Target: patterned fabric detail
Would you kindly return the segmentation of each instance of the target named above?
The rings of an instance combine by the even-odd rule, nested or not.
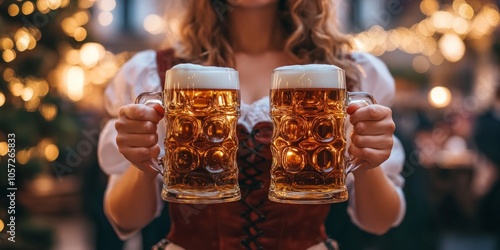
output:
[[[270,161],[271,157],[268,149],[272,133],[272,124],[267,122],[262,122],[255,125],[254,129],[250,132],[243,126],[239,124],[237,132],[239,140],[238,161],[240,172],[239,183],[242,193],[242,197],[240,201],[247,209],[241,214],[241,218],[245,219],[247,223],[243,225],[243,230],[248,236],[241,240],[241,244],[248,249],[264,249],[258,242],[258,238],[263,236],[264,232],[259,228],[259,224],[265,220],[266,216],[258,210],[268,199],[262,199],[256,203],[254,200],[249,198],[253,191],[264,188],[262,177],[263,171],[256,166],[264,162]]]

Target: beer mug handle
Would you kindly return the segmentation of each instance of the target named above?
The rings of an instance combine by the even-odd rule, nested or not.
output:
[[[144,92],[139,95],[135,100],[135,104],[142,104],[146,105],[155,104],[159,104],[164,107],[163,98],[163,92]],[[148,165],[147,166],[163,175],[164,171],[163,158],[161,157],[156,158],[158,159],[151,159],[144,163]]]
[[[376,101],[374,97],[368,93],[364,92],[348,92],[348,103],[349,105],[355,103],[363,105],[363,107],[366,106],[373,104],[376,104]],[[349,155],[347,159],[347,163],[346,172],[350,173],[355,170],[361,165],[358,159]]]

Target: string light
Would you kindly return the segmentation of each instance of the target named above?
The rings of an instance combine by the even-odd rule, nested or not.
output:
[[[4,156],[7,155],[8,151],[9,147],[8,149],[8,144],[5,142],[0,142],[0,156]]]
[[[44,14],[48,13],[50,11],[49,4],[47,0],[38,0],[36,4],[36,6],[38,10],[39,11]]]
[[[370,52],[376,55],[381,55],[389,51],[399,50],[411,54],[419,54],[427,57],[429,62],[435,65],[439,65],[445,60],[452,62],[456,62],[462,59],[465,54],[466,47],[463,40],[470,39],[479,39],[491,35],[494,30],[500,23],[500,14],[497,6],[492,4],[483,5],[477,1],[454,0],[451,7],[441,6],[437,0],[422,0],[420,4],[420,10],[427,17],[417,23],[410,28],[400,27],[390,30],[385,30],[379,26],[374,26],[369,29],[354,36],[354,43],[359,50]]]
[[[39,111],[46,121],[52,121],[57,115],[57,106],[53,104],[44,104],[39,107]]]
[[[19,14],[20,10],[18,6],[14,3],[9,5],[8,10],[9,15],[13,17]]]
[[[52,144],[50,144],[46,146],[44,151],[44,155],[47,160],[47,161],[52,162],[56,160],[58,158],[59,154],[59,149],[56,145]]]
[[[14,50],[10,49],[7,49],[3,51],[2,56],[3,60],[8,63],[9,62],[13,61],[16,57],[16,52]]]
[[[81,27],[76,27],[74,31],[73,36],[75,40],[80,42],[84,40],[87,36],[87,32],[85,28]]]
[[[0,93],[0,107],[4,105],[6,100],[5,96],[1,91]]]
[[[61,5],[61,1],[59,0],[48,0],[48,4],[47,4],[48,6],[51,10],[55,10],[59,8]]]
[[[26,1],[22,4],[21,9],[21,10],[24,15],[28,15],[32,13],[33,13],[34,9],[35,9],[34,4],[30,1]]]

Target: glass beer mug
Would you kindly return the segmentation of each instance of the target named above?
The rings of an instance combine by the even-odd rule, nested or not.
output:
[[[375,103],[374,97],[365,92],[347,92],[344,71],[336,66],[319,64],[285,66],[275,69],[273,73],[270,97],[270,113],[274,128],[271,145],[273,160],[271,171],[271,181],[269,193],[269,200],[285,203],[311,204],[332,203],[345,201],[349,197],[346,185],[346,177],[348,173],[356,169],[356,160],[349,157],[347,153],[346,127],[349,122],[347,117],[346,108],[351,102],[361,102],[366,105]]]
[[[238,139],[236,133],[237,122],[240,112],[240,98],[238,74],[233,68],[212,67],[190,64],[179,64],[167,71],[164,91],[143,93],[137,97],[136,103],[161,103],[165,109],[166,136],[164,142],[165,156],[159,159],[160,166],[151,166],[163,173],[163,186],[161,196],[163,200],[180,203],[196,203],[203,204],[227,202],[239,200],[241,196],[238,181],[238,170],[236,162],[236,154],[238,147]]]

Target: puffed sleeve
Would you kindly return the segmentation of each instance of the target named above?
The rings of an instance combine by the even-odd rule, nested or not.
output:
[[[115,128],[116,117],[118,116],[119,110],[122,106],[133,103],[138,95],[143,92],[161,90],[160,81],[157,71],[156,62],[156,51],[148,50],[136,54],[127,62],[123,66],[106,88],[104,93],[105,105],[106,110],[111,117],[105,124],[99,136],[98,151],[98,161],[101,168],[109,177],[105,197],[108,195],[109,191],[115,184],[120,177],[131,165],[121,154],[118,149],[116,142],[117,132]],[[117,234],[122,240],[127,239],[134,235],[138,230],[131,232],[120,230],[107,214],[106,215]],[[163,204],[160,197],[160,188],[161,176],[158,176],[157,195],[158,198],[156,216],[160,214]],[[159,138],[164,138],[164,123],[162,120],[158,125],[158,130]],[[161,150],[160,156],[164,154],[163,147],[160,146]]]
[[[395,94],[395,86],[394,79],[385,64],[379,59],[371,54],[358,52],[353,54],[353,57],[362,72],[361,90],[369,93],[374,96],[378,104],[391,107]],[[404,184],[404,179],[401,174],[405,158],[405,154],[401,142],[394,135],[394,144],[389,159],[381,164],[381,168],[393,185],[400,198],[400,210],[396,220],[393,224],[393,226],[399,225],[404,217],[406,210],[406,202],[402,188]],[[353,221],[359,228],[363,229],[363,225],[361,225],[355,213],[355,204],[354,199],[349,199],[348,213]],[[355,192],[353,182],[353,175],[348,175],[347,180],[349,193],[349,197],[354,197]]]

